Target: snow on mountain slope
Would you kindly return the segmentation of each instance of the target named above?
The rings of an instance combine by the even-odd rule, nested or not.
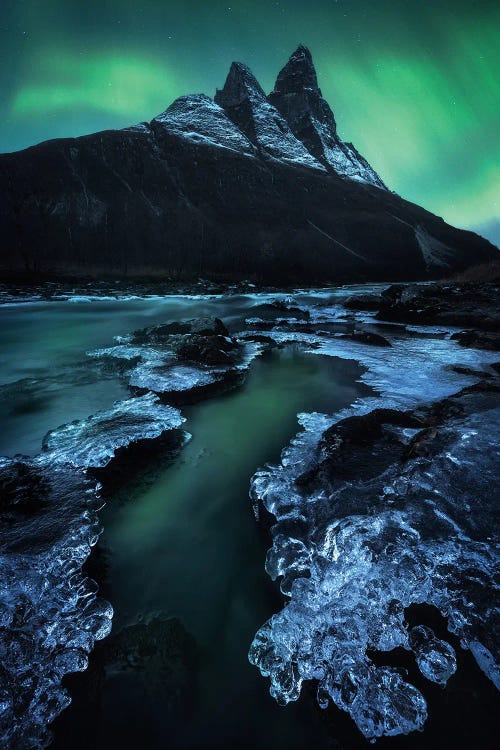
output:
[[[274,158],[285,161],[324,171],[324,168],[319,161],[312,156],[302,142],[295,137],[287,123],[274,106],[267,101],[265,93],[249,68],[241,63],[233,63],[231,67],[223,89],[216,92],[215,102],[220,105],[235,124],[257,147],[260,151]]]
[[[205,143],[212,146],[218,146],[251,155],[256,155],[255,147],[227,116],[222,108],[209,97],[203,94],[183,96],[174,101],[164,112],[155,118],[168,132],[196,143]]]
[[[382,188],[386,187],[381,179],[365,160],[350,143],[343,142],[338,135],[334,116],[318,85],[316,73],[310,52],[307,48],[300,46],[279,74],[273,91],[268,98],[286,120],[296,137],[303,142],[310,153],[317,159],[337,173],[348,178],[370,183]]]
[[[203,94],[180,97],[164,112],[155,118],[167,131],[195,143],[226,148],[250,155],[267,157],[320,171],[333,171],[340,176],[386,188],[381,179],[351,143],[344,143],[338,135],[334,115],[318,86],[316,73],[309,49],[300,46],[278,76],[274,90],[268,97],[249,68],[241,63],[233,62],[223,88],[217,91],[214,100]]]

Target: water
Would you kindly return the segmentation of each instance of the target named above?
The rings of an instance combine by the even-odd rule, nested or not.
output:
[[[177,296],[148,298],[128,296],[118,299],[102,299],[84,296],[63,298],[59,301],[11,302],[0,307],[0,420],[3,428],[0,434],[0,455],[13,455],[20,453],[32,456],[39,452],[44,435],[51,429],[75,419],[83,419],[99,410],[108,408],[113,401],[127,397],[128,391],[115,371],[108,372],[101,362],[86,358],[86,352],[112,345],[114,336],[124,336],[136,329],[169,321],[208,316],[220,316],[231,331],[239,329],[246,315],[251,315],[254,307],[273,299],[275,295],[236,295],[232,297],[197,297]],[[359,286],[336,290],[317,292],[315,299],[335,298],[341,292],[343,296],[364,290]]]
[[[285,714],[268,695],[267,686],[247,660],[248,646],[260,622],[280,607],[280,601],[262,566],[270,538],[257,527],[248,497],[249,477],[267,461],[278,461],[282,449],[298,429],[296,414],[303,410],[337,410],[367,390],[358,382],[362,369],[353,362],[303,354],[294,346],[255,361],[244,385],[236,391],[181,410],[192,438],[176,461],[155,465],[153,479],[149,474],[113,497],[100,517],[106,531],[99,546],[108,556],[109,568],[105,576],[95,575],[115,610],[114,632],[161,611],[161,618],[179,617],[193,638],[199,658],[189,722],[185,723],[185,706],[172,721],[161,722],[163,694],[144,696],[128,675],[108,677],[99,693],[105,710],[98,712],[84,703],[85,724],[93,727],[92,737],[82,743],[105,747],[118,732],[123,748],[147,737],[149,747],[176,739],[177,747],[207,746],[207,736],[220,743],[242,743],[252,736],[260,746],[300,747],[312,731],[322,734],[315,717],[303,705]],[[3,427],[0,442],[1,453],[36,455],[48,430],[74,419],[82,419],[130,395],[119,372],[85,353],[114,343],[112,338],[155,323],[218,314],[234,330],[266,299],[250,297],[204,299],[168,298],[105,300],[88,299],[8,305],[1,308],[3,326],[0,331],[0,411]],[[56,742],[77,746],[80,736],[79,685],[76,677],[74,706],[63,716]],[[133,704],[130,723],[123,719],[123,705]],[[98,730],[91,714],[99,715]],[[150,730],[139,723],[143,715]]]
[[[73,434],[84,436],[72,451],[71,430],[60,431],[48,442],[51,452],[28,466],[58,480],[57,493],[44,517],[45,548],[31,556],[26,528],[21,521],[7,530],[0,549],[13,571],[12,541],[25,550],[22,563],[28,591],[31,569],[37,570],[36,585],[44,596],[26,609],[25,632],[36,638],[41,623],[50,632],[55,600],[73,586],[63,563],[75,543],[80,566],[88,553],[87,539],[96,538],[96,519],[82,505],[82,479],[63,468],[66,460],[84,461],[87,448],[105,460],[124,424],[128,435],[141,435],[144,427],[134,422],[134,408],[110,407],[114,401],[129,398],[127,362],[86,356],[88,351],[113,346],[113,338],[156,323],[210,315],[220,316],[232,332],[251,327],[244,319],[270,320],[290,316],[285,305],[307,307],[319,333],[283,328],[272,336],[284,346],[254,360],[243,384],[235,390],[180,409],[192,438],[176,456],[163,449],[129,469],[127,483],[105,486],[107,505],[99,515],[105,530],[86,567],[114,608],[113,633],[94,650],[88,670],[68,680],[73,703],[55,723],[54,750],[119,747],[174,748],[240,747],[279,748],[329,747],[338,735],[337,714],[318,712],[312,682],[303,688],[301,700],[282,709],[268,694],[268,683],[248,661],[248,649],[257,631],[264,632],[265,648],[255,657],[260,666],[282,644],[301,645],[313,609],[297,589],[292,601],[294,622],[282,624],[284,598],[265,572],[263,563],[272,540],[267,517],[257,526],[248,494],[251,475],[280,523],[273,531],[277,551],[281,544],[293,569],[297,538],[303,538],[315,555],[313,541],[326,524],[336,523],[334,509],[322,498],[311,497],[310,507],[292,494],[293,475],[309,457],[322,430],[331,423],[331,417],[302,417],[306,430],[280,463],[280,453],[298,431],[297,413],[319,412],[339,416],[374,408],[378,403],[403,409],[451,394],[475,378],[451,372],[446,366],[457,363],[477,369],[493,360],[493,354],[461,349],[447,339],[444,331],[391,331],[392,349],[377,349],[330,335],[350,315],[336,303],[344,296],[371,290],[357,288],[296,294],[294,302],[272,309],[272,295],[101,299],[84,297],[0,306],[0,453],[38,455],[45,433],[59,425],[104,410],[104,414]],[[364,606],[363,581],[369,579],[378,553],[375,540],[367,571],[356,557],[342,559],[361,596],[339,600],[347,609]],[[54,655],[40,640],[39,667],[57,689],[59,676],[51,672]],[[367,495],[368,524],[383,522],[385,509],[376,510],[370,491],[355,492],[352,508]],[[50,528],[54,528],[57,569],[46,582],[43,575],[55,553],[47,547]],[[339,747],[359,747],[362,741],[352,722]],[[277,661],[268,670],[284,696],[297,687],[275,674]],[[39,700],[27,713],[41,722],[50,714]],[[151,419],[160,419],[160,402],[147,395]],[[467,480],[462,477],[457,487],[443,484],[443,494],[459,495]],[[78,601],[73,610],[76,639],[81,627]],[[455,523],[465,531],[467,522],[459,504]],[[275,633],[260,627],[276,612]],[[356,513],[345,516],[357,541]],[[398,630],[387,620],[387,633],[397,641]],[[29,530],[35,538],[39,524],[36,517]],[[327,611],[318,631],[331,621]],[[295,520],[287,520],[291,499]],[[66,480],[77,502],[64,490]],[[59,709],[64,705],[64,695],[58,692]],[[276,467],[258,473],[268,462]]]
[[[248,645],[261,618],[273,613],[273,598],[262,566],[267,540],[259,535],[248,498],[248,479],[259,466],[278,459],[282,448],[297,431],[296,413],[305,410],[333,410],[349,403],[361,392],[355,381],[361,370],[353,363],[302,354],[295,349],[287,349],[255,363],[243,389],[184,410],[193,438],[176,463],[160,472],[150,487],[136,489],[119,508],[108,505],[103,518],[105,531],[101,542],[110,552],[109,587],[115,611],[115,629],[156,611],[180,617],[188,630],[195,638],[204,657],[199,672],[200,694],[189,723],[174,721],[149,740],[155,747],[167,743],[176,747],[205,747],[207,739],[219,746],[243,746],[249,737],[254,737],[258,747],[302,747],[307,726],[283,712],[270,701],[264,684],[260,684],[247,660]],[[96,747],[106,747],[119,726],[122,739],[129,737],[138,719],[136,711],[130,723],[107,690],[111,709],[101,717],[102,729]]]
[[[115,400],[127,397],[128,391],[115,372],[107,372],[100,362],[88,359],[86,351],[112,345],[114,336],[125,335],[136,329],[163,322],[210,315],[225,316],[229,309],[233,318],[241,307],[236,302],[228,306],[226,300],[192,299],[181,297],[163,298],[133,298],[107,300],[78,298],[56,302],[39,302],[8,304],[0,306],[0,421],[4,427],[0,435],[0,455],[12,455],[19,453],[34,455],[40,450],[42,438],[48,430],[75,419],[82,419],[99,410],[107,408]],[[248,300],[242,300],[249,307],[252,303]]]

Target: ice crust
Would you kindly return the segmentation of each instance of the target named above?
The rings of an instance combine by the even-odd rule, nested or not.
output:
[[[223,369],[212,369],[179,364],[168,366],[164,366],[160,364],[146,362],[138,365],[131,374],[129,382],[131,386],[143,389],[148,389],[156,393],[186,392],[196,388],[212,385],[223,380],[227,371]]]
[[[270,693],[281,705],[298,699],[304,680],[316,680],[319,706],[325,708],[330,701],[349,713],[367,740],[422,729],[428,713],[424,696],[396,669],[374,665],[368,652],[386,652],[399,647],[414,651],[417,666],[426,678],[443,686],[457,668],[453,647],[422,625],[409,630],[403,610],[412,604],[433,604],[446,619],[449,628],[474,655],[481,669],[499,686],[493,576],[498,564],[498,550],[492,538],[495,532],[495,499],[490,484],[498,458],[499,410],[494,408],[466,417],[444,430],[446,448],[431,463],[426,457],[408,461],[403,470],[394,466],[370,480],[340,482],[333,492],[316,488],[310,490],[296,484],[294,480],[314,465],[320,455],[319,436],[339,419],[386,406],[403,410],[451,395],[474,380],[445,370],[447,364],[460,361],[473,367],[496,359],[495,355],[469,349],[458,352],[453,342],[445,338],[390,337],[394,348],[380,350],[338,338],[272,330],[259,331],[280,341],[310,342],[310,352],[357,359],[368,369],[363,377],[382,397],[367,398],[336,415],[305,414],[298,418],[304,429],[283,453],[281,464],[256,472],[251,483],[251,497],[257,515],[262,504],[277,520],[272,529],[273,545],[267,556],[266,569],[273,580],[277,580],[289,603],[258,630],[248,657],[271,682]]]
[[[253,359],[262,353],[263,348],[260,344],[240,342],[240,349],[235,354],[233,362],[223,366],[206,365],[179,361],[171,349],[160,350],[146,345],[137,345],[132,342],[121,342],[115,346],[88,352],[92,357],[122,360],[131,363],[131,368],[124,373],[130,386],[137,389],[151,391],[156,394],[174,394],[185,393],[222,383],[232,376],[245,371],[250,365]]]
[[[478,507],[477,496],[489,498],[488,479],[477,482],[476,467],[480,461],[484,478],[493,470],[498,412],[465,421],[430,476],[426,460],[412,461],[402,476],[381,476],[367,484],[353,483],[340,487],[331,497],[321,493],[303,496],[292,480],[303,470],[308,436],[306,431],[284,455],[283,466],[256,474],[251,492],[278,520],[273,530],[274,542],[265,566],[272,579],[282,577],[281,589],[291,601],[259,630],[250,650],[250,659],[271,681],[271,694],[282,704],[298,698],[303,680],[318,679],[318,701],[324,707],[329,699],[349,713],[367,738],[403,733],[423,727],[427,712],[423,696],[398,673],[372,664],[366,650],[389,651],[399,646],[413,648],[420,671],[428,678],[443,685],[456,668],[452,646],[426,633],[419,639],[415,631],[408,633],[403,610],[412,603],[434,604],[448,620],[450,631],[459,636],[465,648],[477,642],[485,659],[478,659],[479,666],[496,682],[498,653],[492,654],[495,629],[490,577],[497,561],[489,540],[495,510],[486,503]],[[493,434],[478,433],[486,426]]]
[[[103,504],[99,497],[99,485],[86,476],[87,468],[104,468],[115,456],[117,451],[139,441],[155,439],[167,431],[180,428],[185,421],[177,408],[162,404],[156,395],[149,393],[142,396],[117,402],[109,409],[50,431],[44,439],[43,450],[36,458],[0,458],[0,484],[3,492],[7,493],[0,535],[0,707],[0,745],[7,750],[30,750],[46,746],[48,724],[71,702],[61,683],[65,674],[84,670],[95,641],[105,637],[111,630],[112,606],[96,595],[97,586],[82,573],[82,567],[101,532],[96,511]]]
[[[45,747],[47,726],[70,702],[68,693],[60,684],[65,674],[84,670],[95,641],[105,637],[111,630],[112,606],[96,596],[97,587],[82,572],[82,567],[101,531],[96,511],[102,503],[99,498],[99,486],[86,477],[86,468],[103,468],[114,458],[116,451],[139,441],[157,438],[166,431],[179,428],[185,420],[176,408],[161,404],[156,394],[149,394],[115,403],[110,409],[50,431],[44,439],[43,452],[33,460],[20,457],[0,459],[0,481],[5,491],[12,493],[0,537],[0,567],[2,572],[0,591],[0,743],[7,749],[24,750]],[[18,516],[25,502],[30,502],[28,517]]]
[[[180,427],[185,421],[177,408],[161,404],[157,396],[149,393],[142,396],[115,403],[111,409],[92,415],[86,420],[69,423],[49,432],[44,439],[43,450],[53,455],[55,460],[79,467],[105,467],[113,458],[117,450],[141,440],[149,440],[159,437],[163,432]]]
[[[47,455],[32,460],[14,459],[0,459],[0,478],[4,484],[4,477],[21,464],[24,480],[18,481],[16,495],[23,496],[23,482],[28,475],[40,489],[40,509],[28,520],[3,522],[0,538],[0,663],[0,745],[7,750],[35,750],[46,746],[48,724],[70,703],[70,697],[60,683],[65,674],[86,669],[88,656],[96,641],[105,637],[111,630],[112,607],[97,596],[95,584],[82,573],[82,567],[100,533],[96,511],[100,504],[97,487],[86,479],[83,472],[70,469]]]

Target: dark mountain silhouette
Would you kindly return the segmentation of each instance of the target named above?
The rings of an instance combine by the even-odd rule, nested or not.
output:
[[[181,97],[151,122],[116,131],[106,131],[78,138],[52,140],[16,153],[0,155],[0,270],[2,274],[129,275],[165,274],[173,278],[209,277],[222,280],[252,279],[268,283],[322,283],[353,280],[436,278],[497,257],[497,249],[472,232],[455,229],[434,215],[391,192],[354,146],[339,139],[334,116],[319,87],[310,52],[301,45],[279,74],[273,92],[267,97],[247,66],[233,62],[225,84],[213,100],[203,94]]]

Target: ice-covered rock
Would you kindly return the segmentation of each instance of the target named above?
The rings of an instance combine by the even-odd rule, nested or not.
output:
[[[390,651],[396,647],[413,648],[420,671],[428,678],[443,685],[456,668],[453,648],[420,625],[408,632],[404,610],[413,603],[431,603],[447,618],[449,630],[460,637],[464,647],[480,644],[478,664],[495,682],[496,666],[494,612],[492,608],[496,554],[490,541],[495,510],[487,485],[496,457],[493,446],[498,436],[497,410],[491,410],[466,417],[449,428],[447,449],[433,459],[431,475],[427,458],[410,461],[402,471],[399,462],[380,476],[364,481],[343,482],[331,495],[316,486],[311,492],[300,488],[294,481],[303,470],[307,433],[285,453],[282,466],[256,475],[252,495],[276,516],[273,547],[268,556],[267,569],[273,577],[282,576],[281,589],[291,601],[259,631],[250,650],[250,659],[271,681],[271,694],[282,704],[298,698],[303,680],[319,680],[318,697],[322,706],[331,700],[349,713],[367,738],[403,733],[422,727],[426,717],[425,698],[396,672],[374,665],[367,653]],[[479,464],[482,478],[475,476]],[[488,428],[479,432],[479,423]],[[314,452],[308,458],[314,463]]]
[[[97,597],[95,584],[82,573],[82,567],[100,533],[95,507],[100,504],[96,487],[83,474],[44,455],[36,459],[0,459],[0,493],[2,497],[0,512],[0,663],[0,745],[7,750],[30,749],[39,750],[47,745],[47,726],[71,702],[68,693],[62,686],[63,677],[71,672],[84,670],[95,642],[110,633],[113,610],[108,603]]]
[[[185,364],[175,364],[167,365],[145,362],[136,366],[130,376],[129,382],[132,387],[149,390],[160,394],[187,392],[223,382],[227,374],[227,369],[207,368]]]
[[[117,402],[108,410],[96,413],[83,420],[69,423],[49,432],[45,437],[43,443],[43,450],[53,456],[56,461],[77,467],[98,468],[106,466],[113,458],[118,450],[140,441],[155,439],[168,430],[179,428],[185,421],[177,408],[161,404],[157,396],[149,393],[139,397]]]
[[[204,391],[237,380],[249,366],[252,360],[262,352],[263,348],[261,344],[239,341],[231,336],[220,318],[199,318],[167,323],[138,330],[129,336],[126,342],[120,342],[115,346],[89,352],[94,357],[122,360],[131,365],[122,373],[127,379],[129,385],[136,389],[150,391],[156,394],[177,396]]]
[[[312,353],[354,357],[368,369],[362,378],[380,394],[380,398],[366,398],[338,415],[300,415],[303,430],[283,453],[281,465],[260,470],[252,479],[251,496],[257,515],[262,506],[276,518],[266,569],[290,601],[257,632],[248,657],[271,682],[270,692],[281,704],[298,699],[304,680],[318,681],[318,701],[323,708],[331,701],[349,713],[367,739],[406,733],[423,727],[427,713],[425,697],[396,670],[375,665],[370,653],[388,652],[399,647],[413,651],[420,671],[429,679],[443,685],[457,668],[453,648],[423,626],[408,627],[404,611],[412,604],[433,604],[447,620],[448,628],[475,657],[480,667],[497,685],[499,656],[494,617],[495,577],[498,559],[495,547],[495,501],[489,483],[497,462],[498,410],[494,385],[465,389],[459,397],[449,396],[474,381],[471,371],[452,372],[446,367],[456,361],[457,348],[439,332],[426,339],[396,331],[391,337],[393,348],[365,347],[351,340],[301,332],[280,332],[270,324],[267,334],[278,343],[296,341],[309,346]],[[469,350],[463,355],[471,366],[494,360],[494,354]]]
[[[287,122],[294,134],[315,158],[338,174],[352,179],[373,184],[381,188],[385,188],[383,181],[354,147],[351,143],[346,143],[338,136],[335,118],[318,85],[316,73],[310,51],[301,44],[279,74],[273,91],[269,96],[269,101],[276,107]]]
[[[265,93],[249,68],[241,63],[233,63],[231,67],[223,89],[216,92],[215,102],[220,105],[235,124],[258,149],[262,153],[284,161],[324,171],[322,164],[312,156],[302,142],[295,137],[286,121],[274,106],[267,101]]]

